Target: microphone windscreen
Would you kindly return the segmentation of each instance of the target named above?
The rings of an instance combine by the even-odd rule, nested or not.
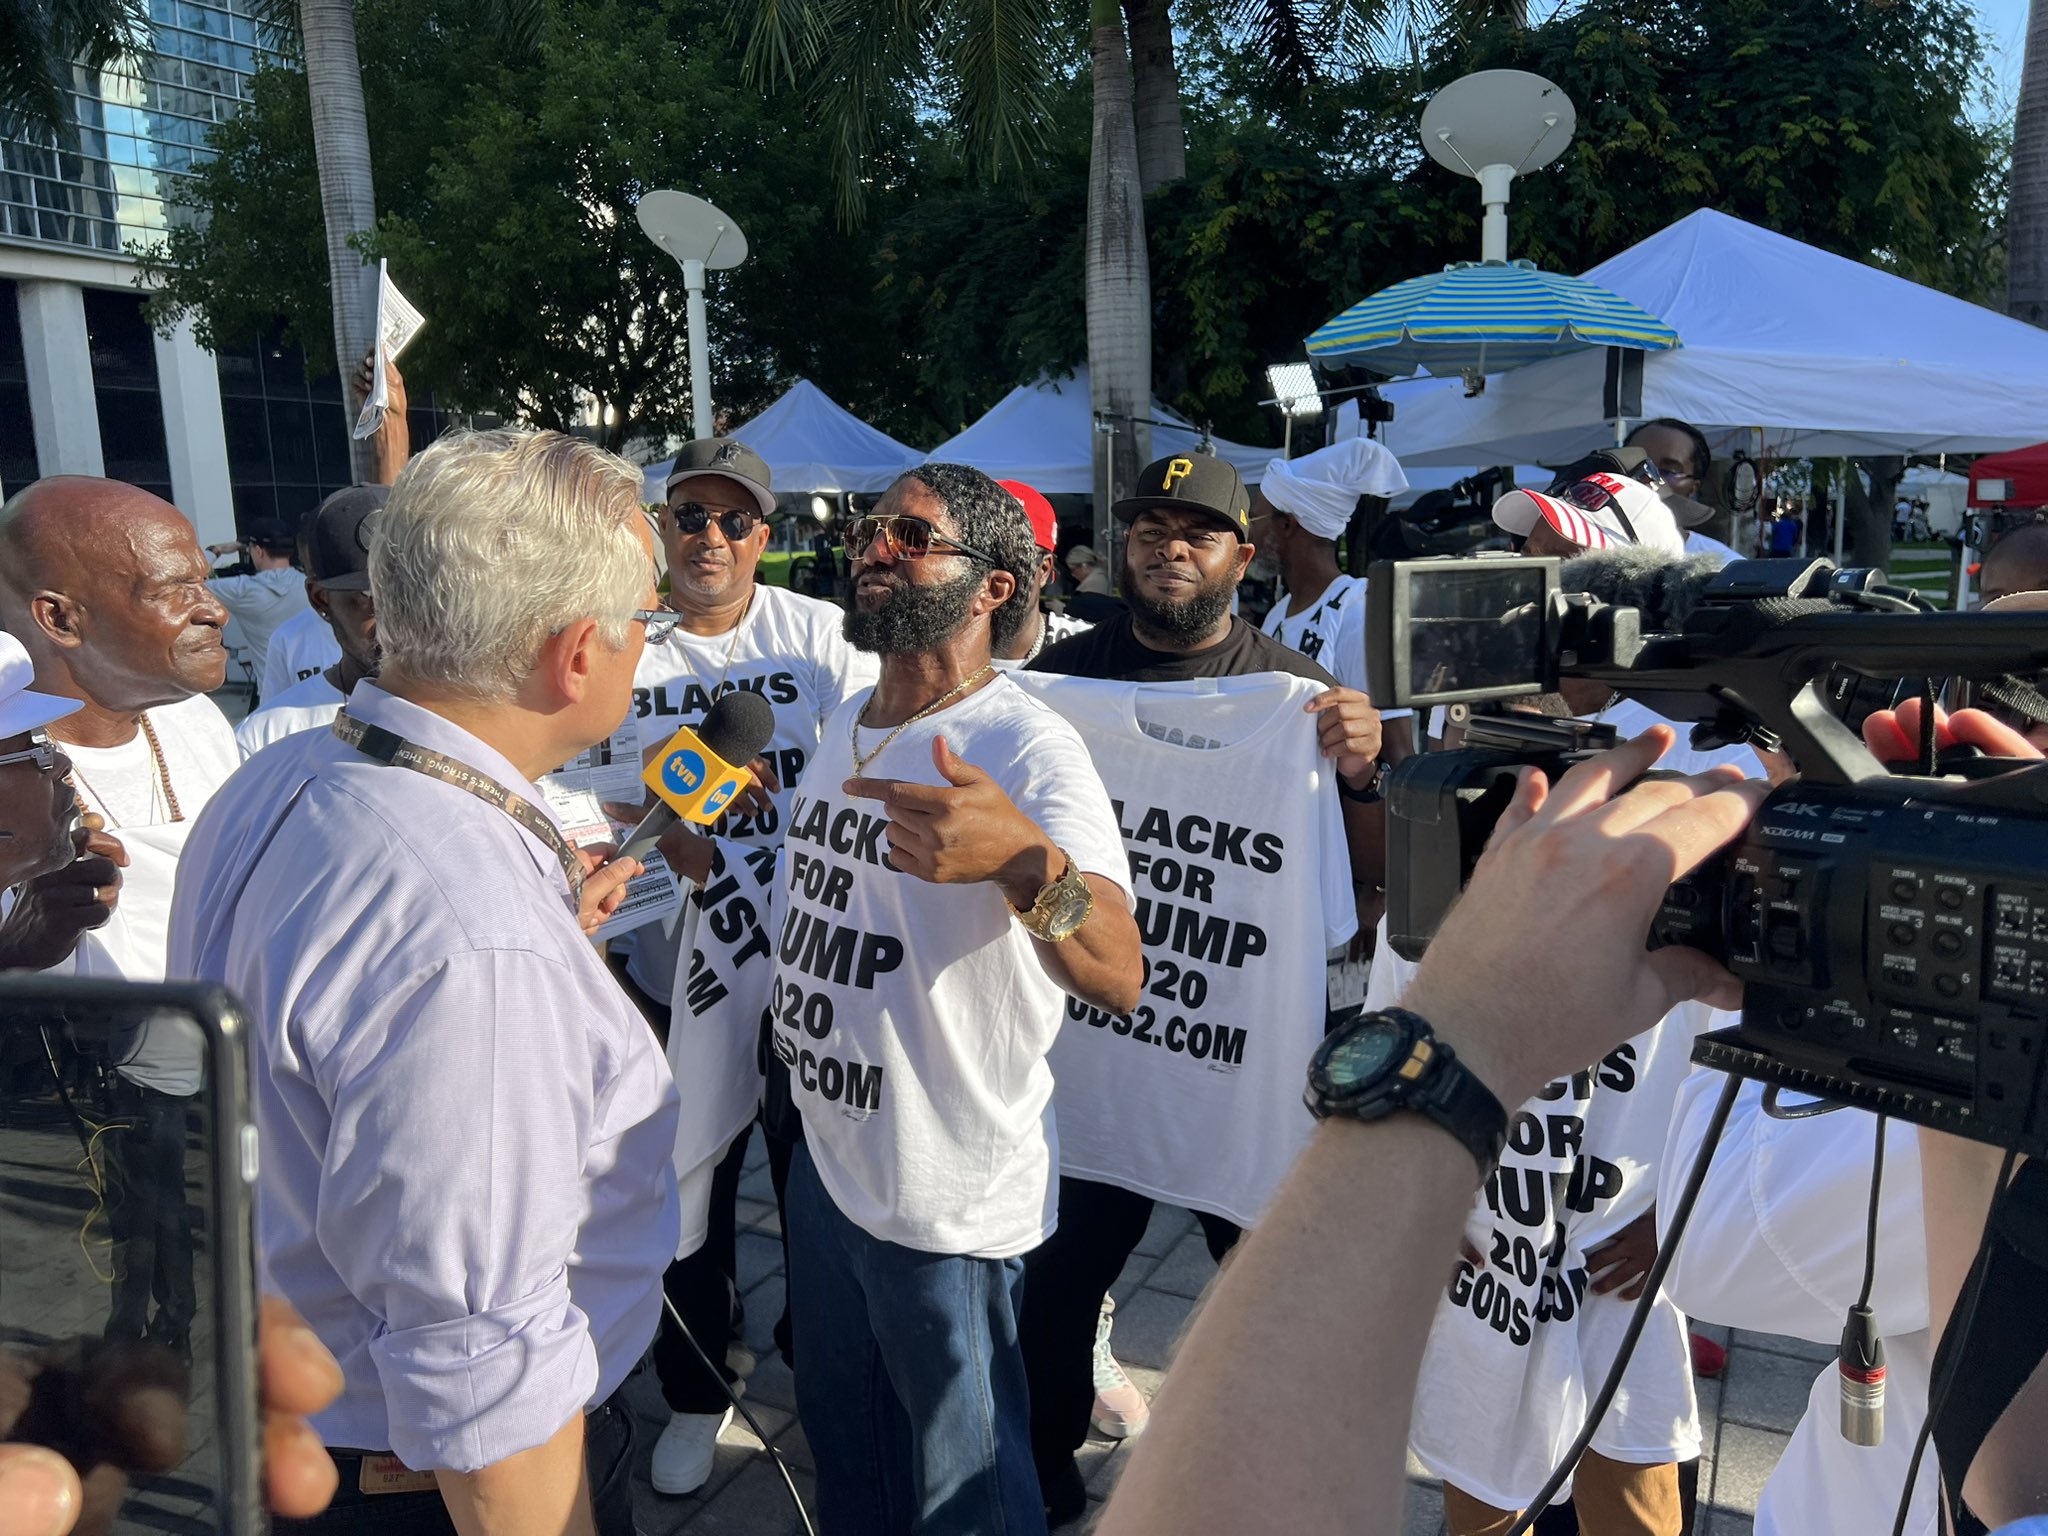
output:
[[[1722,566],[1711,554],[1676,558],[1658,551],[1635,546],[1623,546],[1588,554],[1563,562],[1559,583],[1564,592],[1585,592],[1611,605],[1641,609],[1646,632],[1677,630],[1698,606],[1708,586]]]
[[[695,732],[705,748],[728,764],[739,768],[761,754],[774,734],[775,722],[773,709],[761,695],[745,688],[736,688],[715,701]]]

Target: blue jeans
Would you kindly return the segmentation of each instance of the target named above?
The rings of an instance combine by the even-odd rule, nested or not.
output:
[[[1016,1324],[1023,1280],[1022,1259],[993,1260],[930,1254],[873,1238],[841,1214],[819,1179],[808,1147],[798,1146],[788,1185],[791,1309],[801,1369],[795,1375],[800,1416],[816,1463],[820,1528],[828,1536],[1044,1536],[1044,1512],[1030,1451],[1028,1401]]]

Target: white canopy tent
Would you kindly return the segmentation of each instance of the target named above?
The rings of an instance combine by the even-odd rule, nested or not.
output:
[[[1683,341],[1678,350],[1653,354],[1590,351],[1490,377],[1484,395],[1468,399],[1458,380],[1423,380],[1386,387],[1397,414],[1384,436],[1404,464],[1561,463],[1615,440],[1615,423],[1668,415],[1696,424],[1717,444],[1775,457],[1990,451],[2039,441],[2048,427],[2048,333],[1989,310],[1704,208],[1583,274],[1673,324]]]
[[[925,461],[925,455],[860,420],[807,379],[800,379],[771,406],[730,434],[756,451],[770,467],[774,490],[779,493],[880,492],[906,469]],[[651,502],[662,502],[673,459],[644,468],[644,497]]]
[[[975,422],[931,451],[928,460],[968,464],[998,479],[1020,480],[1045,494],[1091,494],[1093,489],[1092,446],[1095,432],[1087,370],[1083,368],[1064,381],[1043,377],[1036,384],[1015,388]],[[1155,400],[1152,406],[1154,420],[1179,425],[1152,428],[1153,457],[1197,451],[1201,434],[1177,413]],[[1256,483],[1279,449],[1254,447],[1212,438],[1216,455],[1234,464],[1247,484]]]

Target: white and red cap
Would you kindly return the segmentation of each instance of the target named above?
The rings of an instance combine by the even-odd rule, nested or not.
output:
[[[1526,537],[1541,519],[1563,538],[1587,551],[1630,545],[1652,549],[1677,559],[1685,555],[1684,539],[1669,507],[1655,489],[1631,478],[1608,472],[1595,472],[1555,495],[1527,490],[1512,491],[1495,501],[1493,519],[1504,531]]]
[[[82,701],[33,691],[29,686],[34,681],[34,666],[26,649],[16,637],[0,631],[0,740],[43,727],[82,708]]]

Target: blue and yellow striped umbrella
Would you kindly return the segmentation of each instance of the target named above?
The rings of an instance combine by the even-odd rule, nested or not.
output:
[[[1681,344],[1674,329],[1626,299],[1578,278],[1541,271],[1525,259],[1511,262],[1457,263],[1437,273],[1406,280],[1365,299],[1322,326],[1306,340],[1311,359],[1326,364],[1353,364],[1397,378],[1421,370],[1445,376],[1495,373],[1596,346],[1665,351]]]

